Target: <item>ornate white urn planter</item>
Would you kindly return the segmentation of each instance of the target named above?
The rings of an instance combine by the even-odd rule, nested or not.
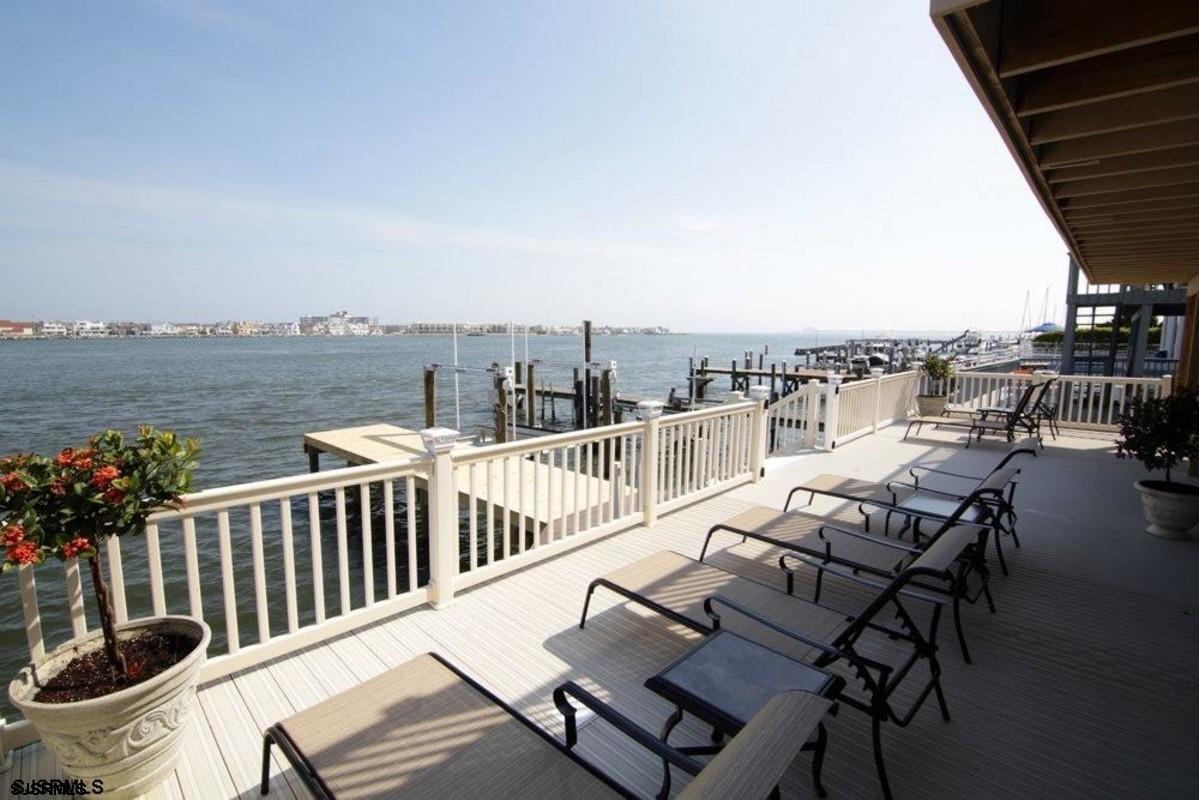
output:
[[[145,793],[163,781],[174,768],[180,753],[185,728],[191,716],[199,670],[205,661],[211,631],[205,623],[189,617],[169,616],[132,620],[116,627],[119,639],[125,640],[145,631],[176,634],[199,642],[190,654],[169,669],[144,682],[105,696],[83,701],[53,704],[34,701],[41,684],[60,672],[75,656],[103,647],[103,636],[100,630],[61,645],[36,664],[25,667],[10,684],[9,695],[13,703],[40,733],[43,742],[54,752],[62,769],[69,775],[87,780],[102,779],[105,798],[130,798]]]
[[[1146,531],[1157,536],[1174,539],[1190,539],[1189,530],[1199,524],[1199,487],[1181,483],[1168,483],[1158,480],[1141,480],[1134,483],[1141,497],[1144,516],[1149,523]]]
[[[920,416],[943,416],[948,401],[948,397],[944,395],[918,395],[916,398],[917,406]]]

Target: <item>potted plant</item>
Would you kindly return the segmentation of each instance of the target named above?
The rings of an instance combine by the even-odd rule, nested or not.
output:
[[[1140,494],[1149,533],[1168,538],[1189,538],[1188,530],[1199,524],[1199,486],[1173,481],[1170,476],[1181,460],[1199,457],[1199,389],[1182,388],[1167,396],[1149,399],[1136,398],[1119,418],[1120,438],[1117,442],[1117,455],[1122,458],[1133,457],[1151,471],[1164,469],[1165,480],[1145,479],[1134,483]]]
[[[148,514],[161,507],[180,507],[181,496],[189,490],[199,444],[194,440],[179,440],[174,433],[143,427],[132,442],[112,429],[92,438],[86,448],[64,450],[53,458],[24,454],[0,460],[0,533],[4,550],[3,571],[39,566],[51,558],[87,560],[99,613],[100,629],[65,643],[25,667],[10,684],[9,697],[56,755],[63,771],[76,778],[102,781],[106,797],[132,797],[151,789],[169,775],[178,757],[200,667],[204,662],[211,631],[201,620],[177,616],[143,618],[117,624],[112,599],[101,565],[101,546],[107,537],[144,533]]]
[[[923,376],[921,387],[925,390],[916,397],[919,414],[923,416],[940,416],[944,414],[950,388],[950,380],[954,374],[953,364],[947,359],[935,354],[928,354],[919,368]]]

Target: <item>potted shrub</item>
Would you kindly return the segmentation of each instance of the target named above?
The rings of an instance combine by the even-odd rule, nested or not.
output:
[[[1199,486],[1172,481],[1172,473],[1182,460],[1199,457],[1199,390],[1182,388],[1165,397],[1133,400],[1125,413],[1119,418],[1120,438],[1117,442],[1117,455],[1122,458],[1134,457],[1150,471],[1164,470],[1164,480],[1148,479],[1137,481],[1135,485],[1140,493],[1149,533],[1169,538],[1189,538],[1188,530],[1199,524]]]
[[[100,629],[61,645],[22,670],[10,684],[9,697],[56,755],[64,772],[77,778],[102,781],[105,797],[132,797],[151,789],[170,774],[179,753],[199,670],[204,661],[211,632],[202,621],[178,616],[143,618],[117,625],[111,595],[102,571],[101,548],[107,537],[143,533],[149,513],[163,507],[179,507],[181,496],[189,490],[199,442],[178,439],[174,433],[143,427],[131,442],[116,430],[93,436],[86,448],[64,450],[53,458],[24,454],[0,460],[0,518],[5,572],[39,565],[50,559],[87,561],[99,613]]]
[[[928,354],[919,367],[923,376],[922,387],[925,391],[917,395],[916,400],[920,416],[940,416],[944,414],[950,388],[950,384],[954,371],[952,364],[948,359],[934,354]]]

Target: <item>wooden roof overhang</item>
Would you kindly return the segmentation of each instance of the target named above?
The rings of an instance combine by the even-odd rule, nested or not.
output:
[[[931,18],[1066,244],[1092,283],[1131,283],[1186,282],[1199,272],[1199,0],[931,0]]]

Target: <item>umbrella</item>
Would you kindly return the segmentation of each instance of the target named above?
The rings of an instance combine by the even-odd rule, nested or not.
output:
[[[1052,322],[1046,322],[1025,331],[1029,333],[1035,333],[1058,332],[1064,330],[1062,326]]]

